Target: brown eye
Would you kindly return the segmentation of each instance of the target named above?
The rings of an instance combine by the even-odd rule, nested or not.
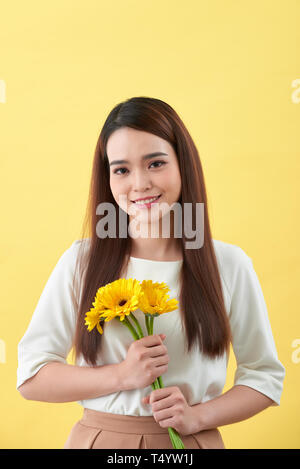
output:
[[[152,164],[156,164],[161,163],[161,165],[165,165],[166,163],[163,161],[156,161],[152,163],[151,163],[150,167]],[[161,167],[160,165],[159,167]]]
[[[117,168],[117,169],[113,171],[113,173],[118,175],[122,175],[126,174],[124,172],[122,173],[117,173],[120,171],[124,170],[125,172],[128,171],[127,168],[121,167],[122,168]],[[149,167],[150,167],[154,164],[160,164],[160,166],[155,166],[157,167],[161,167],[163,165],[167,164],[166,162],[162,161],[155,161],[151,163]]]
[[[125,171],[128,169],[124,168],[119,168],[114,171],[112,172],[115,174],[119,174],[117,172],[121,170],[125,170]],[[123,172],[122,174],[124,174]]]

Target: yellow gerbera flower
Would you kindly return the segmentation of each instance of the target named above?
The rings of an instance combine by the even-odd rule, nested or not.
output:
[[[95,308],[91,308],[91,310],[85,314],[85,325],[89,326],[88,327],[88,331],[90,332],[94,327],[97,327],[98,332],[101,334],[103,333],[103,330],[99,323],[100,319],[100,311]]]
[[[171,290],[167,286],[164,282],[158,283],[160,282],[153,283],[152,280],[144,280],[141,284],[142,290],[144,294],[140,298],[139,305],[138,307],[146,314],[150,314],[154,316],[157,316],[161,314],[175,310],[178,306],[178,301],[175,299],[169,300],[170,296],[166,293]]]
[[[98,289],[93,306],[94,306],[86,315],[86,325],[89,325],[88,330],[92,330],[95,326],[99,325],[100,329],[99,321],[103,320],[106,322],[116,317],[119,317],[121,321],[133,311],[137,309],[140,297],[143,295],[140,283],[136,280],[131,278],[126,280],[122,278],[112,282]],[[101,333],[98,327],[97,328],[99,332]]]

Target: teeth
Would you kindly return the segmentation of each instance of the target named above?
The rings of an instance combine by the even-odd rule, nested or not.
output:
[[[141,201],[136,201],[135,203],[144,205],[145,204],[149,203],[157,199],[159,197],[153,197],[155,198],[148,199]]]

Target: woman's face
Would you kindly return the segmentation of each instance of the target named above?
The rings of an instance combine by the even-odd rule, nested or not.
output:
[[[181,193],[181,177],[177,157],[171,145],[163,139],[153,134],[128,127],[124,127],[115,131],[108,139],[106,150],[109,162],[110,180],[110,187],[114,198],[120,207],[127,213],[137,219],[142,223],[158,220],[157,213],[159,218],[167,213],[173,204],[179,200]],[[150,198],[161,195],[156,203],[146,207],[142,207],[135,201],[140,198]],[[153,153],[164,153],[155,156],[145,157]],[[158,207],[152,207],[158,204],[161,210],[157,211]]]

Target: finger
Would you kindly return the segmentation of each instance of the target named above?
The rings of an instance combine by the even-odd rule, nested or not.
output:
[[[169,419],[162,420],[158,422],[161,427],[164,428],[171,427],[175,428],[174,418],[173,420],[173,418],[169,418]]]
[[[175,403],[176,405],[176,400],[174,399],[174,395],[171,395],[169,396],[159,400],[152,403],[152,411],[154,412],[158,412],[165,409],[169,409],[174,406]]]
[[[166,354],[166,350],[163,345],[155,345],[157,346],[152,346],[148,348],[149,352],[149,356],[153,358],[161,356],[165,356]]]
[[[150,396],[148,395],[142,398],[142,403],[145,404],[149,404],[150,398]]]
[[[173,418],[174,416],[174,409],[172,408],[168,408],[170,409],[164,409],[160,411],[156,412],[153,412],[153,416],[156,421],[156,422],[160,423],[163,421],[165,421]]]
[[[152,347],[150,346],[155,346],[159,345],[163,343],[163,341],[159,334],[154,335],[146,336],[138,340],[141,340],[145,346]]]
[[[152,405],[152,403],[165,398],[171,395],[172,393],[172,388],[164,387],[166,388],[162,388],[158,389],[152,391],[150,395],[150,402]]]

